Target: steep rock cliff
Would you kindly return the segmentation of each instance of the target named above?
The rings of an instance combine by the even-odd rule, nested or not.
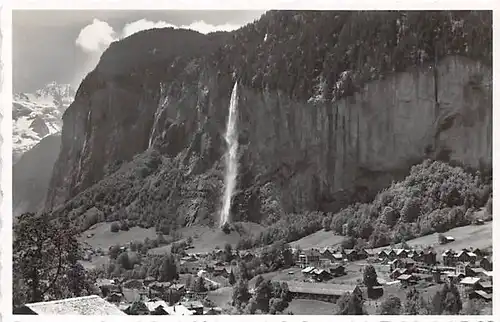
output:
[[[478,169],[491,169],[491,120],[492,102],[491,68],[475,59],[446,53],[467,52],[467,42],[446,49],[436,57],[429,56],[414,67],[411,60],[390,71],[368,75],[362,71],[371,70],[369,51],[365,51],[367,62],[356,67],[340,64],[337,69],[315,63],[323,61],[324,52],[303,53],[314,72],[297,71],[295,81],[288,81],[282,71],[275,83],[273,65],[262,66],[257,64],[266,49],[277,51],[283,39],[300,42],[288,26],[282,38],[266,33],[274,30],[265,19],[287,20],[299,27],[310,19],[321,27],[317,20],[328,21],[329,14],[322,13],[286,14],[271,14],[233,34],[227,43],[194,59],[162,61],[159,66],[173,66],[177,62],[176,69],[159,76],[154,69],[150,78],[135,79],[136,86],[127,87],[131,78],[125,73],[118,79],[97,70],[82,83],[80,93],[64,117],[62,148],[53,176],[47,204],[48,210],[60,205],[59,211],[77,216],[90,207],[98,206],[108,218],[139,217],[150,226],[165,221],[183,225],[213,219],[219,207],[222,182],[221,161],[225,148],[223,139],[231,89],[237,76],[241,81],[239,103],[240,174],[232,211],[236,220],[273,221],[286,213],[307,209],[334,211],[352,201],[369,199],[375,191],[404,176],[412,165],[426,158],[445,159]],[[274,43],[241,57],[235,54],[257,39]],[[301,60],[294,59],[284,70],[301,66]],[[350,80],[353,91],[338,82],[344,78]],[[408,32],[408,39],[418,39],[419,30]],[[257,63],[254,76],[243,68]],[[328,95],[315,93],[317,88],[327,89]],[[155,80],[162,83],[161,89],[155,88]],[[390,43],[400,52],[398,41]],[[274,53],[267,62],[276,61]],[[346,46],[346,56],[353,48]],[[350,67],[349,71],[337,72]]]
[[[491,69],[466,58],[453,56],[446,58],[438,64],[436,72],[430,67],[395,74],[383,80],[368,83],[358,94],[336,102],[307,103],[294,101],[279,93],[259,92],[244,87],[240,88],[238,128],[240,135],[242,169],[249,177],[240,179],[240,189],[250,188],[255,184],[263,185],[267,180],[277,185],[283,207],[288,212],[301,209],[319,209],[332,212],[355,196],[365,198],[406,173],[411,166],[427,157],[444,160],[477,169],[491,167],[492,158],[491,151],[492,100]],[[197,93],[187,89],[182,97],[176,98],[167,95],[157,114],[151,140],[159,144],[175,155],[200,135],[209,134],[219,153],[224,149],[218,133],[224,129],[224,119],[229,105],[229,92],[219,95],[217,80],[210,78],[200,80]],[[203,143],[197,145],[201,161],[207,158],[203,153]],[[168,132],[179,131],[180,126],[182,133],[174,136]],[[174,143],[182,146],[168,149]],[[218,156],[209,156],[212,163]],[[180,143],[179,137],[183,138],[184,144]],[[219,130],[206,131],[212,128]]]

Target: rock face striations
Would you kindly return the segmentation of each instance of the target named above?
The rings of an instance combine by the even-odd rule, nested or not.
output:
[[[385,45],[372,49],[348,37],[345,30],[359,25],[360,13],[268,12],[259,20],[235,32],[205,35],[170,29],[139,33],[113,45],[104,54],[99,65],[82,83],[72,104],[65,113],[60,154],[51,179],[46,207],[76,217],[95,205],[107,216],[136,216],[150,225],[169,220],[181,225],[207,221],[218,214],[223,187],[222,160],[226,148],[223,136],[233,81],[233,72],[242,77],[238,97],[239,171],[232,212],[235,220],[272,221],[287,213],[305,210],[335,211],[353,201],[366,199],[395,179],[404,177],[411,166],[427,158],[443,160],[486,171],[492,168],[492,89],[491,52],[467,52],[475,43],[491,41],[491,30],[477,22],[476,13],[458,17],[447,16],[435,18],[442,34],[422,37],[426,24],[412,28],[408,22],[418,14],[368,13],[364,23],[380,25],[378,37]],[[116,60],[137,47],[136,43],[142,43],[141,51],[121,65]],[[428,38],[434,47],[422,42],[421,49],[408,49],[401,44]],[[163,54],[160,44],[176,38],[177,48]],[[468,38],[466,30],[475,26],[480,34],[474,39]],[[453,26],[454,20],[462,22],[462,35]],[[307,52],[311,38],[317,43],[314,52]],[[455,39],[443,48],[439,39]],[[158,47],[153,53],[163,55],[152,60],[149,51]],[[159,209],[145,210],[152,203]],[[396,62],[399,52],[406,54]],[[337,51],[347,48],[342,56]]]

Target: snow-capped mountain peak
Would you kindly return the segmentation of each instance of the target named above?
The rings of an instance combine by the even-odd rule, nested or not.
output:
[[[62,116],[64,112],[74,99],[75,91],[70,85],[51,82],[44,87],[32,93],[15,93],[13,96],[13,110],[12,114],[13,122],[13,161],[16,162],[23,153],[30,149],[46,136],[62,131]]]

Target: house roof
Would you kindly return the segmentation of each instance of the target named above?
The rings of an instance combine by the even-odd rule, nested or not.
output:
[[[170,288],[177,290],[179,290],[185,288],[185,285],[183,284],[173,284]]]
[[[408,252],[404,249],[396,249],[394,250],[397,256],[398,255],[399,255],[403,253],[404,252]]]
[[[326,252],[328,252],[332,253],[332,249],[331,251],[329,247],[325,247],[321,249],[320,252],[322,254]]]
[[[111,279],[97,279],[96,281],[96,285],[99,286],[115,285],[115,281]]]
[[[478,290],[476,291],[475,292],[475,293],[482,297],[486,299],[492,299],[492,294],[489,294],[482,290]]]
[[[408,270],[405,268],[398,268],[392,271],[394,272],[391,273],[395,273],[397,272],[403,274],[407,272]]]
[[[305,268],[302,270],[302,273],[312,273],[310,272],[314,271],[315,267],[310,266]]]
[[[161,300],[156,300],[158,301],[149,301],[145,302],[145,304],[150,312],[154,311],[157,307],[162,306],[165,311],[168,306],[168,305],[165,301]]]
[[[199,301],[186,301],[188,302],[183,302],[182,305],[189,309],[203,308],[204,307],[202,303]]]
[[[436,254],[436,251],[431,247],[424,249],[423,252],[424,255],[432,254]]]
[[[487,276],[492,277],[493,275],[493,271],[484,271],[483,273]]]
[[[315,269],[314,269],[312,273],[318,275],[320,275],[324,273],[328,274],[328,272],[326,270],[317,268]]]
[[[492,288],[493,286],[492,287],[492,282],[490,281],[480,281],[479,284],[482,288]]]
[[[328,268],[330,268],[330,270],[335,270],[340,268],[344,268],[345,267],[341,264],[336,264],[332,265]]]
[[[471,268],[472,271],[477,274],[482,273],[485,271],[484,269],[480,267],[475,267],[477,268]]]
[[[397,279],[400,280],[408,280],[413,277],[411,274],[404,274],[400,275]]]
[[[26,306],[38,315],[127,315],[119,309],[119,308],[96,295],[90,295],[92,296],[78,297],[54,301],[33,303],[26,304]]]
[[[178,315],[182,316],[187,315],[193,315],[193,311],[189,310],[189,309],[182,305],[175,305],[173,306],[169,306],[164,308],[165,311],[170,315]]]
[[[351,293],[356,289],[357,285],[344,284],[322,283],[293,282],[287,281],[288,285],[289,291],[293,293],[302,293],[322,295],[329,295],[340,296],[346,293]]]
[[[309,249],[305,251],[304,250],[304,255],[307,256],[320,256],[320,252],[316,249]]]
[[[471,285],[473,285],[479,282],[480,280],[480,278],[470,277],[466,277],[460,281],[460,284]]]

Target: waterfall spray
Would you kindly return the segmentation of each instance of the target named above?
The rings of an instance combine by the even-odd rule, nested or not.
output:
[[[223,205],[220,216],[220,223],[221,227],[230,222],[230,215],[231,201],[236,183],[237,171],[238,171],[237,158],[238,140],[236,128],[237,110],[238,99],[237,94],[237,82],[235,82],[232,92],[229,109],[229,115],[227,123],[227,127],[225,137],[228,149],[225,158],[225,166],[226,170],[225,175],[225,189],[223,197]]]

